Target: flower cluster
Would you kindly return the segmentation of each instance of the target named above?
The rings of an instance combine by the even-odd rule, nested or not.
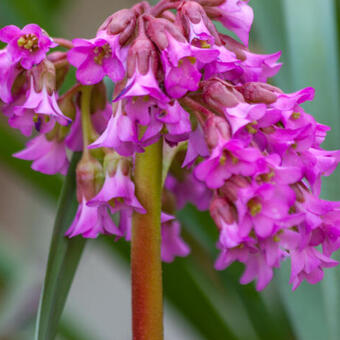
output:
[[[8,44],[0,53],[0,107],[12,127],[19,129],[25,136],[35,135],[24,150],[14,156],[33,161],[32,168],[46,174],[66,173],[69,164],[67,150],[82,151],[83,155],[77,167],[77,197],[79,205],[75,218],[66,235],[94,238],[101,234],[110,234],[130,240],[132,213],[144,214],[145,210],[136,197],[133,179],[135,155],[160,139],[164,140],[164,155],[172,161],[164,184],[162,206],[162,260],[170,262],[177,256],[186,256],[190,249],[180,236],[180,225],[172,216],[189,201],[201,210],[209,210],[220,232],[218,244],[221,253],[214,266],[220,271],[236,261],[244,263],[246,269],[240,281],[244,284],[256,279],[258,291],[262,289],[272,280],[273,271],[285,258],[290,257],[292,269],[290,282],[294,289],[305,279],[312,284],[323,278],[323,268],[338,265],[330,256],[340,247],[340,203],[320,200],[321,176],[331,175],[340,160],[340,151],[326,151],[320,148],[329,128],[316,122],[300,105],[314,97],[312,87],[288,94],[266,82],[280,70],[279,53],[263,55],[248,50],[249,33],[254,13],[246,0],[203,1],[177,1],[163,0],[153,7],[144,2],[110,15],[99,28],[94,39],[75,39],[71,42],[63,39],[53,39],[37,25],[27,25],[21,30],[15,26],[7,26],[0,30],[0,40]],[[76,84],[61,95],[61,88],[71,65],[76,68]],[[218,21],[237,36],[239,41],[217,31],[213,21]],[[104,78],[115,82],[112,105],[108,99]],[[68,50],[48,52],[58,45]]]

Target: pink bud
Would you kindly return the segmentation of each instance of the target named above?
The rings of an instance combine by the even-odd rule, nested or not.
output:
[[[281,93],[281,90],[271,85],[265,83],[255,82],[250,82],[237,87],[237,90],[243,94],[245,100],[250,103],[261,103],[270,104],[274,103],[277,99],[277,93]]]
[[[209,148],[212,149],[216,147],[219,144],[220,140],[228,141],[229,140],[231,136],[231,132],[229,124],[226,120],[226,119],[215,115],[211,115],[206,121],[204,128],[204,131],[205,139]]]
[[[148,21],[147,22],[147,33],[151,40],[162,50],[168,47],[168,43],[169,45],[167,34],[170,34],[172,37],[181,42],[185,42],[186,40],[177,26],[165,19],[157,18],[157,19],[151,16],[147,16]]]
[[[232,202],[236,201],[238,197],[238,192],[240,188],[244,188],[249,186],[249,182],[248,181],[245,177],[237,175],[233,175],[231,178],[226,181],[225,182],[223,186],[219,189],[219,195],[226,198],[227,199]]]
[[[122,9],[107,18],[101,26],[99,27],[98,32],[105,31],[109,34],[115,35],[120,33],[120,41],[119,39],[120,44],[125,44],[132,34],[135,29],[136,25],[136,12],[131,9]]]
[[[237,58],[242,61],[245,61],[247,58],[246,53],[245,55],[244,51],[248,50],[240,43],[229,36],[222,34],[220,34],[220,37],[225,45],[226,48],[231,51],[234,52]]]
[[[137,67],[139,72],[144,75],[148,73],[150,67],[154,73],[157,73],[158,63],[157,53],[153,44],[148,38],[144,36],[140,36],[134,41],[129,50],[127,62],[127,74],[130,79],[134,74]]]
[[[48,93],[51,94],[55,91],[56,87],[56,72],[54,64],[46,59],[39,64],[33,67],[31,71],[33,77],[34,87],[36,91],[37,92],[41,92],[44,87],[46,87]]]
[[[244,102],[243,96],[231,85],[226,82],[217,79],[213,79],[208,81],[202,82],[203,98],[204,100],[210,107],[223,114],[224,112],[224,108],[229,107],[233,107],[237,106],[240,102]]]
[[[211,215],[219,229],[223,228],[222,227],[221,222],[221,218],[225,223],[229,224],[232,224],[236,219],[237,218],[237,214],[235,209],[226,199],[218,197],[216,197],[212,199],[209,210]]]
[[[178,11],[180,18],[182,24],[189,38],[190,42],[194,39],[193,35],[194,31],[202,33],[202,40],[211,40],[209,36],[213,39],[216,44],[220,45],[221,43],[218,33],[214,25],[208,17],[202,6],[196,2],[192,1],[185,1],[183,5],[179,7]]]
[[[77,199],[81,203],[84,196],[87,201],[94,197],[99,191],[104,181],[104,174],[103,169],[100,163],[96,159],[89,156],[84,156],[80,161],[77,166],[76,171],[77,193]]]

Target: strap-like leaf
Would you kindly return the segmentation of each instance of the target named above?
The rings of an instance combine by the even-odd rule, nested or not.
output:
[[[79,159],[79,154],[74,154],[66,177],[61,195],[52,238],[48,260],[46,274],[39,307],[36,328],[35,340],[53,340],[56,335],[59,322],[75,272],[77,268],[85,243],[85,239],[78,237],[70,239],[64,237],[64,234],[75,215],[77,207],[76,195],[75,170],[76,165]]]

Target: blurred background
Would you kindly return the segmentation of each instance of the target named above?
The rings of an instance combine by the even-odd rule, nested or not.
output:
[[[236,265],[221,273],[212,269],[217,252],[215,248],[217,233],[207,214],[197,212],[189,205],[177,215],[183,225],[185,238],[192,248],[192,255],[185,259],[176,259],[172,265],[164,264],[164,281],[166,301],[165,318],[165,340],[226,340],[231,339],[264,340],[315,340],[335,340],[340,338],[340,268],[326,271],[325,280],[314,286],[303,284],[293,293],[289,285],[289,263],[285,263],[267,289],[261,293],[256,292],[253,285],[241,286],[238,282],[243,267]],[[11,158],[11,154],[23,148],[25,141],[22,136],[9,129],[5,118],[0,116],[0,340],[32,340],[40,291],[44,276],[48,252],[62,179],[56,176],[49,177],[32,172],[27,162]],[[294,92],[302,87],[311,86],[316,87],[316,100],[305,107],[319,122],[332,126],[325,148],[340,149],[339,77],[339,57],[338,40],[340,25],[338,0],[250,0],[256,14],[250,45],[250,49],[263,53],[271,53],[282,49],[283,68],[273,83],[288,92]],[[128,258],[128,245],[122,241],[115,243],[104,237],[87,243],[74,280],[59,329],[59,340],[130,340],[130,296]],[[34,21],[47,30],[51,36],[91,38],[107,16],[119,9],[133,5],[135,1],[83,0],[0,0],[0,27],[9,24],[21,26]],[[325,180],[323,198],[340,200],[340,171]]]

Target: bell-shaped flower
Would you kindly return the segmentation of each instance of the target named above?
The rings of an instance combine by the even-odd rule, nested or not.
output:
[[[41,172],[45,174],[51,174],[49,175],[60,173],[65,175],[67,171],[69,163],[66,153],[64,141],[59,141],[56,139],[49,140],[45,135],[39,135],[28,142],[25,149],[21,151],[14,154],[13,156],[21,159],[33,161],[32,166],[31,166],[33,170]]]

